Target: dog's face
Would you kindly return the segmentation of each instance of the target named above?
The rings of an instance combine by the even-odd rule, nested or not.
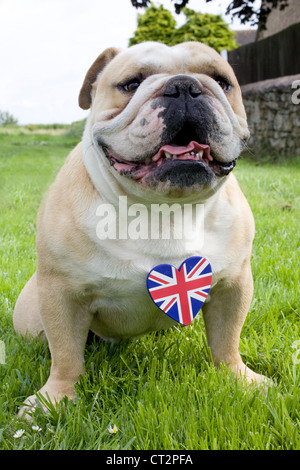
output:
[[[87,73],[79,98],[79,105],[86,110],[91,106],[91,112],[88,122],[88,135],[100,159],[104,159],[115,177],[133,181],[137,184],[165,193],[172,191],[200,191],[217,186],[232,170],[249,134],[239,86],[231,67],[216,51],[200,43],[185,43],[170,47],[157,43],[148,42],[134,46],[122,52],[116,49],[108,49],[101,54]]]

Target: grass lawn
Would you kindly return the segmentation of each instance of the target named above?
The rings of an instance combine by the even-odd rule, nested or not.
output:
[[[45,414],[37,411],[34,423],[41,429],[34,432],[32,424],[16,419],[17,408],[25,398],[38,390],[49,376],[50,356],[47,344],[41,344],[38,339],[28,343],[15,333],[12,324],[12,313],[18,294],[36,268],[35,231],[36,214],[42,197],[76,140],[70,136],[26,134],[27,135],[0,135],[0,341],[0,449],[128,449],[132,450],[267,449],[300,449],[300,340],[299,291],[299,223],[300,169],[299,160],[278,163],[266,162],[260,164],[246,160],[239,161],[235,172],[253,210],[256,222],[256,233],[252,262],[255,286],[255,294],[242,334],[240,350],[245,362],[256,371],[271,376],[276,384],[265,393],[259,389],[245,390],[232,376],[226,368],[218,371],[210,364],[201,314],[191,326],[148,335],[135,342],[128,342],[112,347],[104,342],[93,340],[86,347],[86,374],[77,386],[77,399]],[[108,425],[117,425],[118,431],[115,435],[108,432]],[[18,429],[25,430],[21,438],[13,437]]]

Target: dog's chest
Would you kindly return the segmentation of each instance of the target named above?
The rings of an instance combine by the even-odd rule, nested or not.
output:
[[[192,256],[203,256],[210,261],[213,272],[213,286],[217,281],[219,276],[223,276],[228,267],[228,248],[231,243],[231,232],[229,228],[231,223],[231,217],[224,217],[224,211],[221,219],[217,223],[205,220],[203,236],[196,237],[193,241],[168,239],[112,239],[100,240],[95,236],[97,219],[89,218],[90,236],[94,241],[97,248],[92,258],[82,269],[81,273],[83,282],[87,286],[92,299],[90,307],[94,316],[93,329],[102,336],[116,338],[137,336],[146,332],[171,326],[174,322],[157,308],[149,296],[147,289],[147,276],[151,269],[160,264],[170,264],[177,268],[188,258]]]
[[[90,292],[92,295],[92,301],[90,305],[90,309],[94,315],[92,329],[101,336],[116,339],[130,337],[136,337],[150,331],[162,329],[170,327],[174,322],[157,308],[150,298],[148,294],[146,282],[148,273],[155,264],[155,260],[147,257],[134,257],[131,259],[121,257],[109,256],[102,252],[98,262],[96,256],[93,262],[94,271],[92,275],[92,265],[89,266],[90,280]],[[125,253],[128,255],[130,251],[125,249]]]
[[[86,276],[92,296],[92,301],[90,305],[91,310],[94,315],[93,330],[102,336],[112,338],[132,337],[141,335],[153,330],[165,329],[173,325],[174,321],[158,309],[149,296],[146,283],[148,274],[152,268],[159,264],[167,263],[179,268],[183,261],[192,255],[199,255],[207,257],[215,267],[213,281],[213,285],[226,263],[223,250],[213,252],[212,248],[216,240],[210,237],[212,243],[208,243],[207,250],[193,249],[185,250],[181,247],[172,245],[167,249],[168,244],[164,243],[164,249],[158,252],[150,245],[147,252],[143,243],[143,250],[139,251],[139,243],[134,243],[134,252],[132,244],[122,244],[122,249],[119,245],[109,254],[101,250],[90,265],[87,271],[90,277]],[[156,242],[156,250],[160,244]]]

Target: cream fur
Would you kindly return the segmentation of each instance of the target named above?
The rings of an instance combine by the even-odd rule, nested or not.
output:
[[[101,203],[110,203],[117,207],[119,195],[127,195],[129,205],[138,202],[146,205],[172,201],[167,193],[154,191],[118,174],[109,164],[103,152],[96,144],[96,138],[100,133],[127,159],[139,158],[139,153],[159,141],[163,129],[159,116],[149,105],[154,96],[158,96],[162,87],[168,78],[179,73],[195,76],[211,96],[211,103],[218,117],[223,146],[218,150],[218,143],[211,143],[224,161],[232,159],[238,152],[239,138],[248,134],[246,119],[239,88],[231,68],[216,52],[206,46],[194,43],[169,48],[155,43],[147,43],[122,52],[110,50],[110,58],[103,53],[88,72],[81,94],[86,107],[88,100],[88,88],[92,90],[92,105],[82,142],[72,151],[47,194],[39,211],[37,229],[37,243],[38,261],[37,271],[20,294],[14,313],[15,331],[34,336],[40,332],[47,336],[52,358],[51,375],[40,391],[55,401],[66,395],[74,398],[74,384],[84,371],[83,360],[85,341],[90,329],[102,337],[113,340],[139,336],[153,330],[170,327],[174,323],[154,306],[145,289],[145,277],[151,268],[160,263],[169,263],[177,266],[189,256],[200,254],[208,257],[213,268],[213,284],[210,295],[203,308],[207,338],[215,363],[226,362],[238,376],[245,376],[248,382],[260,382],[265,378],[253,372],[243,364],[238,349],[241,329],[250,305],[253,290],[250,259],[254,228],[253,216],[233,174],[222,178],[211,188],[199,193],[185,192],[175,202],[204,204],[204,244],[182,240],[99,240],[96,234],[97,209]],[[149,75],[130,102],[110,84],[117,82],[124,74],[133,74],[137,67],[147,68]],[[226,97],[209,75],[212,68],[229,73],[235,87],[230,97]],[[142,139],[140,130],[136,124],[144,115],[152,122],[152,134]],[[21,416],[34,404],[35,396],[30,396],[20,411]],[[97,80],[91,85],[91,76]],[[98,70],[99,63],[103,69]]]

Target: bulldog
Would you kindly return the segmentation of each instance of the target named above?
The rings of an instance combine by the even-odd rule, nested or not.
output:
[[[157,264],[166,263],[179,267],[184,260],[194,255],[205,256],[211,263],[213,275],[210,293],[202,308],[208,344],[215,364],[226,363],[238,378],[245,378],[248,383],[260,383],[266,378],[250,370],[242,361],[239,351],[240,334],[252,299],[253,287],[250,260],[254,230],[254,220],[248,204],[232,172],[249,134],[240,88],[231,66],[212,48],[197,42],[184,43],[171,47],[155,42],[146,42],[124,50],[109,48],[98,57],[86,74],[79,98],[81,108],[90,110],[82,140],[70,154],[42,203],[37,219],[37,270],[21,292],[16,304],[13,318],[15,330],[28,338],[41,334],[48,340],[52,361],[49,379],[39,392],[55,402],[66,396],[71,399],[75,397],[74,385],[84,370],[84,350],[89,331],[112,341],[138,337],[151,331],[173,327],[175,321],[162,312],[149,297],[146,287],[147,274]],[[203,204],[204,235],[190,239],[185,235],[179,239],[172,232],[169,238],[161,237],[163,227],[157,226],[152,237],[120,236],[120,226],[115,237],[99,237],[96,232],[99,221],[99,207],[110,204],[119,215],[121,196],[126,198],[128,204],[138,204],[151,210],[151,204]],[[34,394],[28,398],[20,411],[20,415],[35,406],[36,398]],[[129,220],[123,217],[120,222],[123,234]],[[142,211],[139,221],[146,224],[148,220]]]

